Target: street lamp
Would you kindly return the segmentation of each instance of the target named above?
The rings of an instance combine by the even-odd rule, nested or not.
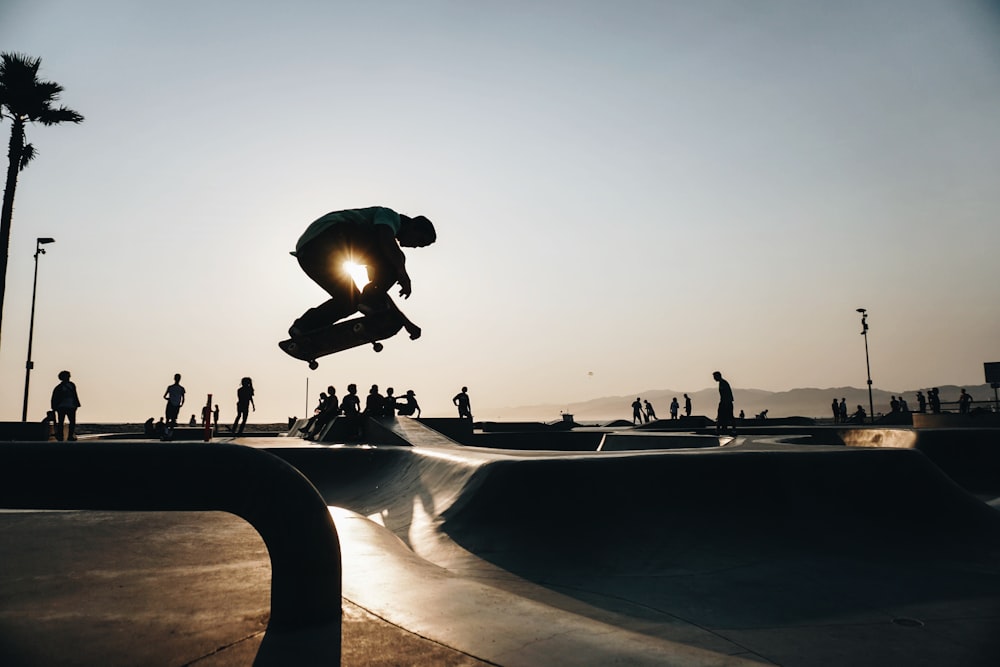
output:
[[[46,252],[40,245],[53,243],[55,239],[48,237],[41,237],[36,239],[36,252],[34,256],[35,263],[29,332],[25,379],[22,418],[22,423],[27,421],[30,374],[33,367],[32,354],[33,326],[34,322],[36,293],[37,289],[38,261],[39,255]]]
[[[872,391],[872,382],[870,370],[870,366],[868,342],[867,336],[869,328],[867,322],[867,312],[865,308],[857,308],[856,312],[861,313],[862,318],[861,322],[863,328],[861,333],[864,337],[865,343],[866,362],[868,391],[869,395],[870,419],[874,424],[874,413]]]

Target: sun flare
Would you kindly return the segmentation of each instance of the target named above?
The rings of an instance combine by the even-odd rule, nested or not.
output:
[[[363,288],[369,281],[367,269],[365,265],[361,265],[349,260],[344,262],[343,268],[353,279],[359,290]]]

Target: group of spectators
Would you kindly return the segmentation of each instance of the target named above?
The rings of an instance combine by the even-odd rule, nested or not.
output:
[[[348,429],[355,430],[360,436],[361,424],[361,417],[394,417],[398,415],[419,417],[421,410],[413,390],[409,390],[401,397],[396,396],[392,387],[386,388],[386,394],[382,395],[377,384],[372,385],[365,399],[365,404],[363,410],[356,384],[351,383],[347,386],[348,393],[342,400],[338,399],[335,387],[329,386],[326,392],[320,392],[319,401],[313,415],[302,430],[303,438],[315,439],[333,419],[339,416],[345,417],[349,425]]]

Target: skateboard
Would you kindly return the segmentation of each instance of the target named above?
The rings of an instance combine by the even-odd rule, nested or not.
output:
[[[371,343],[375,352],[380,352],[384,347],[381,341],[394,336],[405,325],[418,333],[410,338],[419,337],[419,328],[415,327],[398,309],[392,308],[385,311],[341,321],[296,338],[291,338],[278,342],[279,347],[287,354],[297,359],[307,361],[310,369],[315,370],[318,366],[317,358]]]

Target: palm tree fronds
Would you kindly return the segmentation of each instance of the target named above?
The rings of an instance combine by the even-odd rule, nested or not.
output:
[[[18,170],[23,171],[31,160],[36,156],[36,150],[32,144],[25,144],[22,150]]]

